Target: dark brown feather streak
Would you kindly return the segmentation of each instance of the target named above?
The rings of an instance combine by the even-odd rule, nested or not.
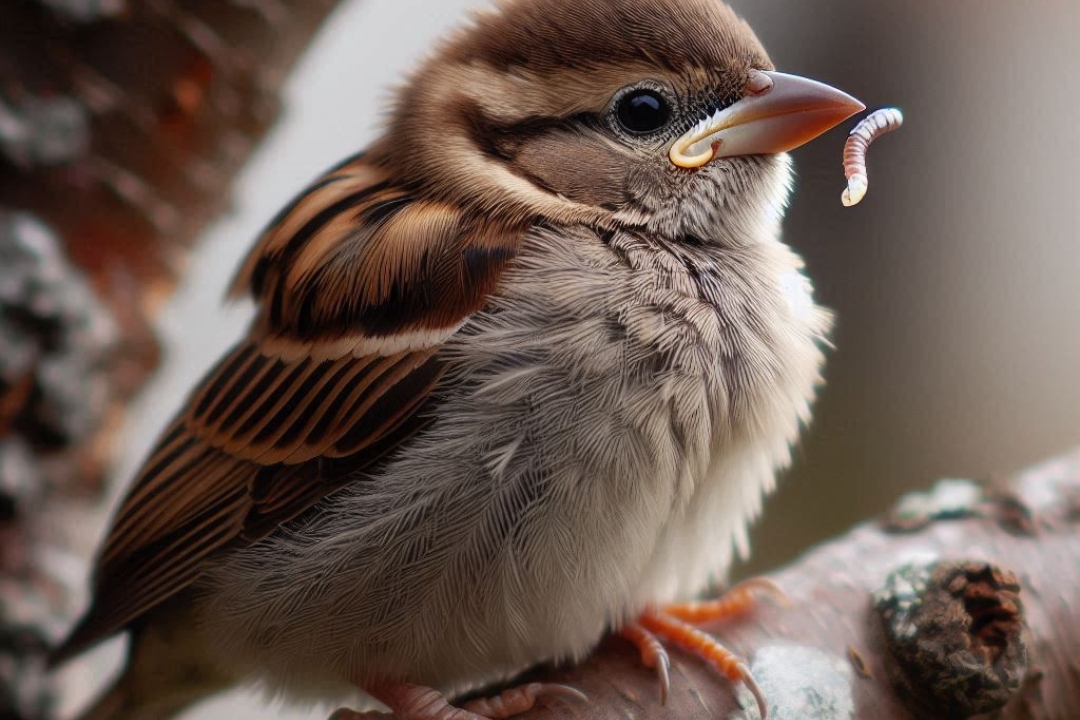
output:
[[[515,257],[522,229],[467,215],[455,206],[415,198],[361,158],[346,162],[315,183],[271,223],[237,274],[231,294],[251,293],[261,309],[246,338],[211,370],[148,458],[117,515],[96,567],[94,600],[89,611],[49,660],[55,665],[126,627],[197,580],[207,559],[222,549],[252,543],[307,511],[342,484],[363,480],[378,462],[431,420],[422,410],[440,376],[439,334],[433,335],[428,348],[369,354],[355,353],[349,347],[378,347],[379,338],[407,330],[451,330],[482,306],[507,264]],[[327,354],[325,341],[342,344]]]

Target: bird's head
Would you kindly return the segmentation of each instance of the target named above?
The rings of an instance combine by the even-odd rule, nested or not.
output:
[[[392,166],[405,169],[410,181],[464,203],[526,219],[639,226],[669,237],[741,235],[746,223],[780,217],[789,189],[789,170],[785,152],[807,142],[863,108],[861,103],[841,91],[811,80],[777,72],[750,27],[719,0],[510,0],[476,15],[471,24],[444,42],[402,89],[386,136],[377,148]]]

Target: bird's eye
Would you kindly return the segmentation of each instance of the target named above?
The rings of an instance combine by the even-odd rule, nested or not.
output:
[[[629,132],[641,134],[655,132],[666,125],[670,117],[671,112],[667,100],[659,93],[650,89],[640,88],[628,92],[618,100],[615,110],[615,115],[620,126]]]

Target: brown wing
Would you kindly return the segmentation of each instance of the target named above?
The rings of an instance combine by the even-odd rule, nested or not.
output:
[[[521,229],[472,215],[448,203],[416,197],[359,157],[325,175],[274,220],[240,270],[232,294],[252,293],[260,310],[246,338],[207,375],[147,459],[120,508],[96,566],[93,606],[50,660],[56,664],[124,628],[198,578],[206,558],[223,548],[252,542],[306,510],[329,492],[356,477],[422,426],[422,408],[441,373],[437,350],[467,317],[481,307],[519,246]]]

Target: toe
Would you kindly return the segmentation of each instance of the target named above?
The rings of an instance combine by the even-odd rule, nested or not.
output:
[[[790,604],[782,588],[774,581],[766,577],[754,577],[739,583],[716,599],[698,602],[681,603],[665,606],[662,610],[667,614],[689,623],[701,624],[742,615],[753,609],[758,603],[762,596],[784,607]]]
[[[496,696],[477,699],[465,704],[463,710],[496,720],[500,720],[531,710],[540,700],[555,698],[573,702],[584,702],[588,700],[585,694],[570,686],[553,683],[530,683],[509,689]]]
[[[767,704],[763,694],[744,661],[726,648],[716,639],[683,620],[659,611],[651,611],[642,615],[639,620],[640,625],[646,630],[665,639],[668,643],[702,658],[730,680],[744,683],[757,701],[762,718],[766,718]]]
[[[659,692],[662,705],[666,703],[670,688],[670,659],[660,640],[651,632],[637,622],[629,622],[621,629],[620,634],[637,647],[642,664],[647,668],[655,670],[659,683]]]

